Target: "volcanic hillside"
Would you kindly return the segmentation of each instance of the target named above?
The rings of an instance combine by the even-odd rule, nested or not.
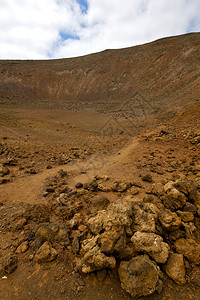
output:
[[[146,103],[147,109],[149,105],[158,111],[161,108],[171,110],[176,106],[183,106],[194,103],[199,98],[200,86],[200,33],[193,33],[179,36],[161,39],[151,43],[124,49],[116,50],[108,50],[98,53],[76,58],[54,60],[32,61],[0,61],[0,101],[4,103],[32,103],[53,106],[53,104],[79,109],[91,107],[97,111],[106,112],[118,109],[119,110],[123,101],[129,101],[134,107],[135,97],[139,94]]]

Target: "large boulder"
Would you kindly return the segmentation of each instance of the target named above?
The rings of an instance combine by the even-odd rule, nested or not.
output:
[[[155,263],[151,261],[147,255],[141,255],[133,258],[129,261],[123,261],[121,262],[118,270],[122,288],[132,295],[132,297],[137,297],[146,296],[152,294],[159,289],[162,283],[159,277],[160,272],[158,267]]]
[[[186,283],[185,275],[186,275],[184,263],[183,256],[184,255],[170,252],[169,257],[165,266],[165,270],[168,276],[176,283],[181,285]]]
[[[188,239],[180,238],[182,239],[178,239],[175,243],[176,251],[181,254],[182,254],[191,262],[196,264],[200,264],[200,245],[196,243],[193,239]]]
[[[157,263],[161,263],[163,264],[167,261],[169,253],[169,246],[167,243],[163,242],[163,238],[160,236],[153,233],[137,232],[132,236],[131,240],[134,245],[136,251],[141,252],[148,253]]]

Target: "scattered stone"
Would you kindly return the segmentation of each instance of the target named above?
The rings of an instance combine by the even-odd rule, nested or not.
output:
[[[98,183],[95,181],[91,181],[93,182],[85,183],[83,186],[83,188],[90,191],[97,191],[98,187]]]
[[[17,269],[18,265],[18,259],[15,255],[9,254],[0,258],[0,277],[6,276],[7,275],[13,272]]]
[[[141,255],[131,259],[130,261],[123,261],[121,262],[118,270],[122,288],[132,295],[132,297],[140,297],[149,295],[154,293],[158,289],[161,284],[161,280],[159,278],[159,269],[155,263],[151,261],[147,255]]]
[[[131,187],[131,183],[129,183],[121,181],[116,181],[113,183],[112,190],[114,192],[124,192],[129,188]]]
[[[159,196],[163,194],[164,192],[164,187],[162,183],[154,183],[152,186],[152,191],[151,189],[152,194],[157,195],[155,196]]]
[[[107,197],[106,197],[102,195],[96,195],[96,196],[92,198],[88,204],[88,209],[90,213],[95,213],[101,210],[103,210],[107,208],[110,202]]]
[[[86,230],[88,228],[84,225],[80,225],[78,228],[79,231],[82,232]]]
[[[81,188],[83,187],[83,183],[79,182],[74,186],[78,189]]]
[[[200,264],[200,245],[196,243],[193,239],[187,239],[181,238],[176,241],[174,245],[175,245],[176,249],[177,252],[184,255],[189,261],[196,264]]]
[[[29,246],[28,241],[23,242],[16,250],[17,255],[18,254],[21,253],[25,253],[28,249],[28,244]]]
[[[153,180],[151,174],[147,174],[142,176],[142,181],[147,182],[151,182],[149,183],[153,182]]]
[[[165,266],[165,270],[168,276],[176,283],[180,285],[185,284],[186,282],[185,275],[186,275],[184,263],[183,256],[184,255],[180,254],[170,252],[169,257]]]
[[[8,175],[10,172],[7,166],[1,165],[0,166],[0,175]]]
[[[18,220],[15,224],[15,229],[17,230],[21,230],[27,222],[26,218],[22,218]]]
[[[54,260],[58,255],[58,252],[53,248],[49,242],[45,242],[39,249],[35,255],[34,260],[39,263],[50,262]]]

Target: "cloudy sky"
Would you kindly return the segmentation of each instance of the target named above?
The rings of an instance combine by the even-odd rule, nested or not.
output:
[[[191,32],[200,31],[200,0],[0,0],[0,59],[35,59],[58,58],[78,56],[99,51],[110,48],[121,48],[144,43],[163,37]]]

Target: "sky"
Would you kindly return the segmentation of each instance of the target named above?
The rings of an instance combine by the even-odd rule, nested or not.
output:
[[[115,49],[128,47],[149,42],[164,37],[177,35],[192,32],[200,32],[200,0],[0,0],[0,59],[49,59],[74,57],[101,51],[107,49]]]

